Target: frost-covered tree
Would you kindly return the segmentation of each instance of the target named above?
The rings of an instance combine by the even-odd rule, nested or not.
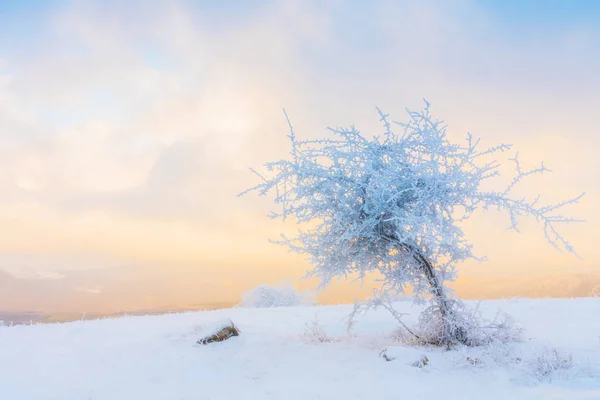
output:
[[[517,230],[520,217],[531,216],[541,223],[547,239],[557,249],[574,253],[573,247],[557,230],[560,224],[576,221],[556,212],[563,206],[577,202],[582,195],[554,205],[541,205],[539,197],[529,200],[513,196],[513,189],[528,176],[549,171],[544,165],[528,170],[523,169],[517,156],[511,159],[516,167],[516,174],[508,186],[498,191],[485,191],[481,184],[500,175],[499,163],[493,159],[495,154],[508,151],[512,146],[504,144],[482,150],[469,133],[464,143],[453,143],[447,137],[445,125],[431,116],[427,100],[425,110],[418,112],[408,111],[409,118],[407,123],[391,121],[388,115],[378,111],[383,127],[383,135],[370,137],[364,136],[354,127],[329,129],[333,137],[319,140],[298,140],[291,125],[289,136],[291,148],[290,158],[266,164],[266,175],[254,171],[261,179],[261,183],[245,192],[256,191],[261,195],[273,192],[280,211],[272,213],[271,218],[291,218],[311,226],[292,238],[283,237],[279,242],[302,254],[306,254],[314,268],[310,274],[319,277],[325,286],[334,278],[357,273],[362,279],[367,273],[376,272],[383,275],[385,291],[402,291],[409,285],[418,299],[431,298],[434,305],[428,309],[429,321],[438,321],[436,339],[440,343],[472,343],[468,330],[471,326],[460,311],[462,305],[451,296],[445,284],[455,278],[457,264],[475,256],[462,228],[462,223],[473,215],[476,210],[497,209],[508,213],[511,229]]]

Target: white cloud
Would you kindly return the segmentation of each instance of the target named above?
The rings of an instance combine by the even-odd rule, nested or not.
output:
[[[66,276],[64,274],[54,271],[29,267],[21,266],[14,268],[3,268],[9,270],[14,278],[22,280],[59,280],[64,278]]]
[[[102,286],[97,286],[93,287],[77,287],[75,290],[78,292],[90,294],[98,294],[102,293]]]

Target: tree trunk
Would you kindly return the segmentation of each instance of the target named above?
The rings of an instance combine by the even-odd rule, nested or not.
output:
[[[426,276],[433,295],[440,308],[440,312],[445,320],[450,310],[448,300],[445,294],[444,289],[438,278],[435,273],[434,269],[432,265],[419,250],[415,250],[415,257],[420,264]]]
[[[415,246],[411,244],[399,241],[396,235],[388,235],[383,236],[388,240],[392,241],[398,244],[400,251],[407,253],[419,264],[426,278],[430,288],[430,291],[433,296],[433,301],[438,305],[442,326],[442,331],[440,334],[440,344],[449,344],[457,342],[464,344],[469,344],[468,333],[463,326],[457,325],[456,310],[453,309],[451,300],[446,295],[443,284],[438,277],[432,264],[423,253]]]
[[[433,297],[439,308],[440,315],[442,322],[442,330],[440,340],[443,344],[450,344],[453,342],[469,345],[469,336],[464,327],[456,324],[456,313],[453,309],[450,299],[446,295],[443,284],[437,276],[433,266],[422,252],[413,246],[403,244],[406,250],[412,253],[413,257],[420,265],[427,279]]]
[[[444,288],[436,274],[433,266],[422,252],[413,245],[405,243],[401,243],[400,247],[404,251],[412,255],[415,260],[419,263],[426,277],[431,290],[431,292],[439,306],[443,317],[446,317],[450,310],[447,298],[445,294]]]

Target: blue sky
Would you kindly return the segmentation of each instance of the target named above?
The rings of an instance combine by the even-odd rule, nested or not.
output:
[[[507,34],[519,34],[524,32],[541,30],[546,34],[571,26],[585,26],[596,29],[600,16],[600,3],[593,0],[508,0],[482,0],[470,2],[486,11],[507,29]],[[14,40],[26,40],[44,29],[44,17],[71,4],[70,0],[3,0],[0,4],[1,32]],[[273,0],[231,1],[218,1],[205,0],[201,1],[187,1],[190,10],[199,14],[200,18],[204,14],[226,18],[214,22],[215,29],[254,15],[278,2]],[[354,13],[356,17],[367,15],[373,8],[370,3],[358,0],[344,1],[340,11],[344,13]],[[103,6],[107,7],[124,2],[105,1]],[[131,2],[138,8],[144,8],[143,2]],[[453,3],[459,5],[464,2],[458,1]]]
[[[505,25],[523,31],[527,29],[536,30],[552,31],[573,25],[579,26],[583,25],[596,28],[600,17],[600,3],[594,0],[525,0],[521,1],[515,0],[504,1],[498,0],[491,1],[484,0],[479,3]]]

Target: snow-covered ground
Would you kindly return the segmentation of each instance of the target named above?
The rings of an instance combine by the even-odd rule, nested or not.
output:
[[[516,299],[484,302],[480,306],[484,314],[491,317],[500,309],[510,314],[524,326],[526,340],[521,343],[484,349],[459,349],[450,351],[399,346],[390,335],[396,327],[394,320],[383,310],[360,317],[351,334],[347,334],[345,318],[352,309],[349,305],[266,309],[240,308],[159,316],[131,317],[59,324],[0,327],[0,398],[9,400],[66,399],[238,399],[600,399],[600,299]],[[226,318],[232,319],[241,330],[241,336],[204,346],[194,344],[203,331]],[[419,311],[409,302],[400,302],[398,308],[411,314],[405,320],[413,323]],[[429,362],[421,369],[410,364],[427,355]],[[386,361],[378,355],[385,347],[393,361]]]

